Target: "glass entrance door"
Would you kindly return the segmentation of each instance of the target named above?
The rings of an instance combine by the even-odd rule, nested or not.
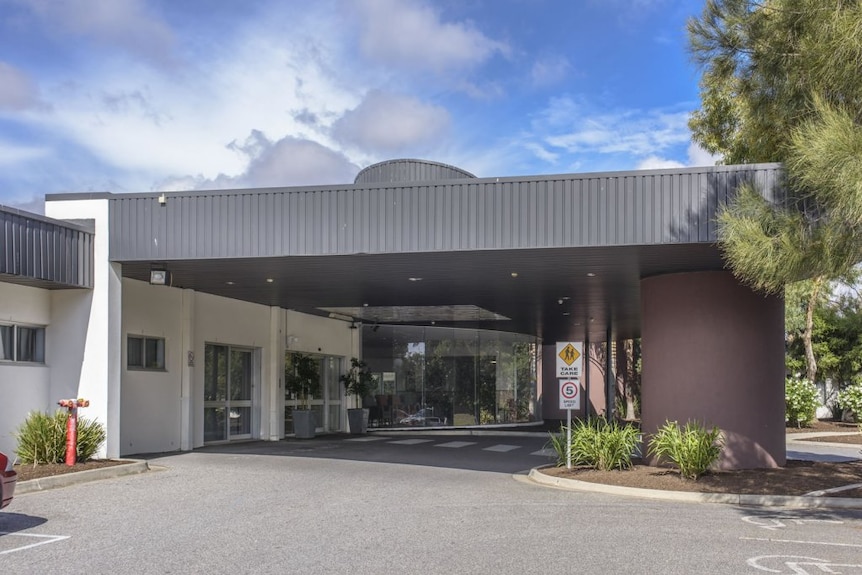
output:
[[[342,371],[342,359],[338,357],[313,354],[300,354],[290,351],[285,351],[285,382],[295,368],[295,363],[299,357],[304,356],[311,358],[316,364],[316,375],[320,380],[317,392],[305,398],[285,386],[285,401],[284,406],[285,428],[285,435],[294,434],[293,421],[293,411],[297,409],[310,409],[314,412],[318,432],[331,432],[341,430],[343,426],[342,419],[342,403],[343,387],[339,381],[339,377]]]
[[[227,441],[234,439],[246,439],[252,437],[253,396],[253,350],[220,345],[206,344],[205,349],[204,402],[204,443]]]

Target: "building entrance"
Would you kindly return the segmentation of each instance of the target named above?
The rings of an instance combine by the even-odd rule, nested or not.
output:
[[[208,344],[205,347],[204,403],[204,442],[209,443],[251,438],[253,428],[253,394],[255,374],[254,349]]]

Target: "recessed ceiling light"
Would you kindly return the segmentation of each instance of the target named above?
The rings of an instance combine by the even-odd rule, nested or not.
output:
[[[269,283],[273,283],[274,281],[274,279],[272,278],[266,278],[266,282]]]
[[[228,282],[224,282],[228,285],[234,285],[234,282],[232,281],[226,281]]]
[[[570,312],[563,312],[563,316],[569,316],[570,314]]]
[[[421,281],[424,279],[420,277],[409,277],[408,280],[412,282],[416,282]]]
[[[363,307],[367,307],[370,305],[367,302],[365,303],[363,303]]]
[[[512,278],[517,278],[519,274],[517,273],[519,272],[511,272],[511,274],[510,274]]]
[[[596,274],[592,272],[588,272],[586,275],[588,276],[586,277],[595,277],[596,275]]]

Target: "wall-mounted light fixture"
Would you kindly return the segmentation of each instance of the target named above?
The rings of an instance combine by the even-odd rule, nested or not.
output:
[[[150,284],[155,285],[169,285],[169,273],[167,270],[159,269],[151,269],[150,276]]]
[[[161,193],[158,197],[158,202],[163,208],[166,204],[166,195],[165,193]]]

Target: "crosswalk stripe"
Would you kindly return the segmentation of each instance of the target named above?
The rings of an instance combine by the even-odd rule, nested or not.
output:
[[[358,442],[371,442],[384,440],[391,439],[388,437],[369,435],[365,435],[367,436],[363,436],[347,438],[345,441]]]
[[[442,443],[434,447],[460,448],[476,444],[476,442],[457,441],[451,441],[453,442]]]
[[[434,440],[428,439],[406,439],[402,440],[389,441],[390,444],[407,445],[416,445],[424,443],[432,442]]]
[[[520,448],[522,446],[502,444],[498,444],[500,445],[496,445],[482,449],[486,451],[498,452],[503,453],[512,451]]]

